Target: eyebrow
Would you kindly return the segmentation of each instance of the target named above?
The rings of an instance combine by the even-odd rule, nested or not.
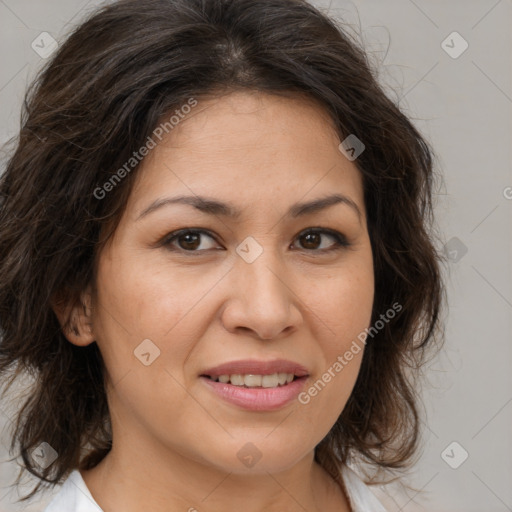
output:
[[[140,213],[136,220],[136,222],[153,212],[165,206],[176,204],[182,204],[189,205],[204,213],[217,216],[222,216],[236,219],[240,217],[243,212],[231,204],[222,202],[211,198],[196,195],[194,196],[182,196],[162,198],[157,199]],[[325,197],[316,199],[308,202],[296,203],[290,207],[286,215],[288,217],[295,218],[318,212],[324,209],[337,204],[344,204],[350,207],[357,215],[360,222],[362,218],[361,211],[355,202],[350,198],[341,194],[335,194]]]

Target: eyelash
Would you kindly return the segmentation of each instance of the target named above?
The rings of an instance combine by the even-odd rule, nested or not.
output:
[[[299,239],[308,234],[324,234],[333,238],[334,242],[332,246],[326,249],[303,249],[304,251],[312,253],[319,253],[324,254],[348,248],[351,245],[343,234],[335,230],[318,227],[313,228],[309,228],[300,232],[296,238]],[[172,232],[165,237],[162,242],[161,245],[174,252],[180,252],[189,255],[196,255],[213,250],[220,250],[218,249],[189,250],[174,247],[172,244],[175,240],[186,234],[203,234],[208,236],[218,243],[214,235],[208,230],[197,228],[187,228]]]

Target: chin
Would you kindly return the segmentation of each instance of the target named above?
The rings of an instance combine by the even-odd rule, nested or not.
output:
[[[308,450],[306,439],[293,439],[285,435],[277,435],[275,430],[272,434],[271,430],[265,429],[264,433],[240,435],[230,440],[229,444],[218,454],[218,458],[211,462],[217,467],[222,466],[222,470],[235,474],[262,474],[283,472],[293,467],[309,454],[313,453],[315,444],[311,443],[311,447]],[[208,459],[212,458],[210,453]]]

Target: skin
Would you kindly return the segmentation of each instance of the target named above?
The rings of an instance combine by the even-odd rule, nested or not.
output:
[[[313,459],[315,446],[325,437],[345,406],[358,375],[363,349],[306,406],[296,401],[274,412],[251,412],[225,402],[207,387],[198,376],[208,367],[238,359],[287,359],[306,365],[310,374],[305,390],[342,356],[370,322],[374,293],[372,250],[367,229],[362,180],[359,169],[338,150],[340,140],[327,113],[316,103],[302,97],[285,98],[257,92],[236,92],[202,101],[145,158],[120,223],[112,239],[98,257],[96,286],[88,288],[82,296],[88,307],[71,311],[80,333],[65,332],[70,342],[83,346],[97,341],[108,371],[107,393],[113,428],[113,449],[97,467],[81,473],[98,504],[107,512],[190,510],[207,511],[351,511],[344,492]],[[156,199],[184,194],[207,196],[242,209],[240,219],[206,214],[189,205],[167,205],[137,220],[141,212]],[[334,193],[342,194],[354,202],[361,214],[343,202],[301,217],[289,218],[284,215],[292,204],[321,198]],[[313,227],[327,228],[343,233],[351,245],[328,252],[322,250],[337,245],[327,232],[310,241],[300,232]],[[210,229],[215,238],[200,234],[196,244],[182,237],[166,246],[157,244],[172,232],[184,228]],[[234,249],[250,235],[264,251],[252,264],[241,258]],[[151,339],[161,353],[149,366],[143,365],[133,352],[144,339]],[[236,455],[250,441],[263,456],[252,468],[244,466]],[[56,312],[63,323],[68,312]]]

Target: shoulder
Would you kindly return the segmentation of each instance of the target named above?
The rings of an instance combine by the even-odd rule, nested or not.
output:
[[[387,512],[387,510],[381,502],[377,498],[370,489],[370,487],[360,478],[358,474],[347,465],[342,465],[342,475],[344,487],[353,511],[354,512]]]
[[[44,512],[103,512],[92,496],[81,475],[78,470],[73,470],[62,485],[59,491],[45,509]]]

